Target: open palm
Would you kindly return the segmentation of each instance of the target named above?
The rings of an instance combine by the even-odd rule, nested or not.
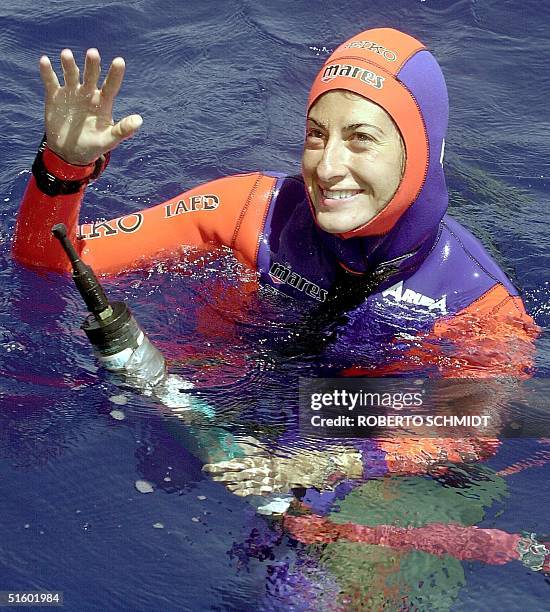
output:
[[[88,49],[86,56],[83,78],[81,84],[79,69],[70,50],[66,49],[60,53],[65,85],[61,85],[48,57],[43,55],[40,60],[40,73],[45,89],[45,124],[48,147],[68,162],[73,164],[84,165],[94,162],[98,157],[114,148],[123,140],[133,135],[142,123],[141,115],[129,115],[115,124],[112,115],[114,102],[122,83],[126,64],[122,58],[115,58],[100,89],[98,85],[101,70],[99,52],[95,49]]]

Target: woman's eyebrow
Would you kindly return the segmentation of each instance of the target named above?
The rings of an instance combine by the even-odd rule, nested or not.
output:
[[[366,123],[355,123],[347,126],[343,129],[349,130],[353,130],[356,129],[360,127],[365,127],[374,129],[380,133],[380,134],[384,135],[384,131],[379,127],[375,125]]]
[[[307,119],[307,120],[312,122],[316,124],[319,127],[326,129],[326,126],[321,122],[308,116]]]
[[[384,135],[384,131],[379,127],[375,125],[362,122],[358,123],[350,124],[344,127],[345,130],[352,130],[356,129],[360,127],[365,127],[374,129],[380,133],[380,134]],[[322,123],[322,122],[311,117],[307,117],[307,120],[312,122],[317,125],[317,126],[326,130],[327,129],[326,125]]]

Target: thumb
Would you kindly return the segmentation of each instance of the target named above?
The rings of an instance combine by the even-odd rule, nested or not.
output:
[[[111,135],[116,144],[121,141],[132,136],[142,124],[143,120],[140,115],[134,114],[136,115],[131,115],[124,118],[111,127]]]

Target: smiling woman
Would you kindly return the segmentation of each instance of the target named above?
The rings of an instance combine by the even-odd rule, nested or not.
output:
[[[146,210],[109,220],[78,226],[79,211],[86,184],[105,168],[105,155],[124,138],[133,135],[142,119],[134,114],[114,124],[111,111],[122,80],[123,63],[116,59],[103,86],[99,84],[99,52],[88,51],[82,82],[73,55],[62,51],[63,85],[45,58],[40,65],[46,92],[46,142],[37,156],[18,220],[13,252],[21,263],[63,271],[69,266],[64,255],[50,237],[51,224],[65,222],[77,240],[81,258],[100,272],[114,273],[185,255],[187,245],[205,250],[225,244],[272,289],[317,307],[308,321],[331,322],[334,343],[325,348],[332,366],[349,372],[390,373],[430,368],[445,375],[464,376],[523,373],[530,362],[534,329],[515,288],[475,238],[446,214],[447,194],[442,164],[448,107],[445,83],[436,60],[418,40],[395,30],[379,29],[360,33],[336,49],[314,80],[308,106],[308,123],[301,178],[262,171],[217,179]],[[496,453],[497,441],[418,439],[367,440],[354,446],[333,445],[306,453],[298,444],[277,454],[270,443],[254,441],[235,450],[221,434],[216,449],[210,425],[192,436],[207,455],[204,469],[236,496],[288,491],[290,487],[309,488],[303,502],[313,509],[331,504],[348,487],[367,479],[367,485],[339,505],[353,523],[407,525],[421,519],[429,524],[467,518],[468,525],[484,518],[481,511],[473,516],[470,508],[430,515],[431,506],[424,501],[447,489],[425,474],[446,474],[450,463],[481,461]],[[189,329],[201,326],[223,343],[239,308],[224,308],[233,298],[223,285],[219,297],[208,283],[206,297],[190,310]],[[424,516],[407,499],[400,505],[395,481],[430,486],[418,497]],[[350,572],[346,563],[338,563],[336,574],[342,583],[350,579],[349,592],[356,592],[356,584],[377,575],[375,571]],[[396,601],[410,585],[424,584],[429,573],[412,557],[415,570],[396,586]],[[404,518],[387,512],[383,502],[415,510]],[[170,287],[168,308],[176,316],[182,298]],[[384,573],[387,560],[374,557],[371,564]],[[218,327],[212,325],[212,311],[225,314]],[[368,584],[369,598],[385,588]],[[346,547],[345,558],[365,560]],[[365,510],[385,513],[378,523]],[[279,413],[268,431],[279,431]],[[223,367],[213,358],[208,371]],[[452,495],[447,506],[456,509],[456,495]],[[188,352],[191,360],[202,335]],[[239,304],[251,295],[237,292]],[[289,407],[276,397],[275,408]],[[264,554],[265,549],[252,543],[251,548]],[[283,386],[295,392],[286,377]],[[246,395],[239,405],[252,403]],[[155,318],[167,312],[155,309]],[[259,387],[259,397],[269,387]],[[337,559],[334,545],[329,554]]]
[[[121,218],[81,226],[78,230],[80,256],[99,272],[117,272],[157,261],[181,257],[184,244],[209,251],[213,246],[228,246],[244,264],[259,271],[261,281],[279,292],[317,304],[336,300],[343,310],[351,311],[345,326],[338,330],[337,339],[348,348],[376,343],[384,347],[410,335],[423,342],[414,346],[412,363],[431,364],[442,371],[466,376],[484,369],[489,373],[520,373],[529,365],[535,329],[515,288],[481,245],[468,231],[446,215],[448,200],[442,163],[448,112],[447,92],[440,66],[420,41],[393,29],[375,29],[358,34],[337,48],[316,77],[309,95],[306,139],[303,156],[303,178],[259,171],[215,180],[135,215],[134,223]],[[22,263],[68,271],[64,255],[50,235],[53,223],[64,222],[75,239],[79,209],[86,185],[105,167],[104,155],[123,139],[132,136],[142,123],[140,115],[131,115],[114,124],[111,110],[123,79],[124,61],[115,59],[102,86],[98,88],[100,56],[95,48],[87,52],[82,84],[72,52],[65,50],[60,54],[65,82],[62,87],[47,57],[39,63],[46,94],[46,143],[38,154],[18,218],[13,252]],[[432,348],[442,339],[458,344],[452,358]],[[371,356],[368,363],[346,363],[352,367],[377,367]],[[405,369],[411,366],[403,358],[396,367]],[[424,345],[430,349],[418,355]]]
[[[341,90],[337,90],[323,94],[315,103],[309,112],[302,166],[304,181],[316,214],[316,220],[320,228],[330,233],[344,233],[364,225],[373,219],[392,199],[401,181],[405,163],[404,145],[399,130],[389,115],[381,107],[358,95]]]

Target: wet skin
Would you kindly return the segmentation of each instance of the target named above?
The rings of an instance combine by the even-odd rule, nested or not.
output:
[[[358,95],[340,90],[328,92],[319,98],[310,110],[307,121],[306,136],[302,161],[302,171],[306,187],[315,210],[317,222],[322,229],[331,233],[342,233],[361,227],[372,219],[390,202],[398,187],[402,177],[405,157],[403,142],[399,132],[390,116],[381,107]]]

